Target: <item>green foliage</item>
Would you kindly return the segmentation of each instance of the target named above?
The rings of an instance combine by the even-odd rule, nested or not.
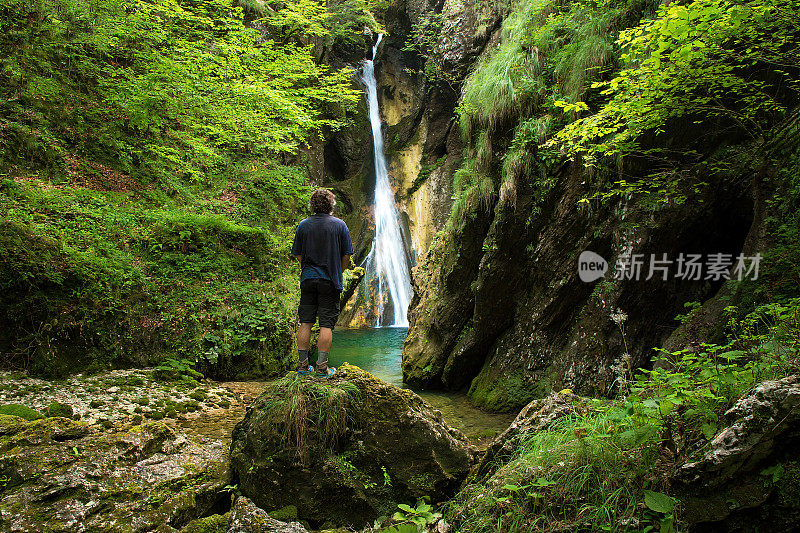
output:
[[[409,522],[417,526],[417,529],[422,530],[427,526],[435,523],[442,517],[441,513],[432,511],[432,507],[429,502],[429,498],[423,497],[418,500],[415,507],[405,504],[398,504],[399,511],[395,512],[392,518],[396,521],[401,522]]]
[[[458,110],[462,131],[469,144],[468,157],[460,173],[469,177],[456,176],[453,214],[455,219],[463,219],[465,211],[483,208],[499,195],[502,204],[515,206],[518,187],[529,183],[533,185],[539,204],[553,185],[552,170],[561,159],[561,153],[548,142],[553,134],[588,106],[585,101],[596,100],[598,91],[590,88],[592,82],[608,78],[621,52],[614,42],[617,27],[633,22],[650,10],[652,2],[633,0],[622,2],[554,2],[550,0],[524,0],[517,3],[503,23],[500,45],[482,60],[466,83]],[[482,176],[497,176],[488,187]]]
[[[642,136],[648,132],[663,133],[670,122],[685,117],[697,124],[724,126],[752,138],[761,137],[775,117],[784,111],[786,98],[792,93],[796,99],[798,86],[791,69],[799,66],[794,50],[796,46],[796,29],[800,21],[800,4],[795,0],[754,0],[743,2],[724,0],[696,0],[685,5],[673,4],[661,6],[655,19],[620,33],[619,44],[626,50],[622,58],[626,65],[612,80],[594,83],[608,99],[596,112],[571,124],[558,134],[558,141],[572,154],[582,154],[592,159],[605,155],[641,153],[662,157],[666,151],[664,146],[648,147],[642,144]]]
[[[350,86],[350,70],[333,71],[317,63],[306,39],[348,34],[369,14],[371,3],[353,0],[337,21],[348,23],[331,31],[333,20],[323,4],[307,0],[264,3],[231,0],[103,0],[95,3],[72,0],[7,1],[0,9],[0,209],[5,215],[0,225],[0,344],[4,366],[28,368],[39,374],[61,375],[77,370],[157,363],[166,358],[201,362],[211,375],[227,372],[249,377],[268,375],[288,369],[294,304],[297,298],[294,264],[285,258],[285,244],[294,224],[305,212],[310,190],[302,163],[290,168],[275,162],[279,153],[294,152],[313,135],[341,127],[360,94]],[[257,30],[249,22],[263,15]]]
[[[70,362],[58,363],[67,346],[86,347],[72,363],[72,370],[93,360],[98,365],[147,363],[165,345],[176,357],[198,361],[208,358],[212,373],[225,369],[215,366],[220,357],[229,370],[246,371],[235,366],[246,356],[260,361],[250,374],[268,375],[288,368],[293,301],[297,296],[292,277],[294,266],[283,254],[293,223],[307,202],[309,192],[302,171],[269,163],[253,163],[253,174],[231,174],[211,187],[199,186],[187,193],[190,204],[154,206],[145,202],[132,202],[130,196],[73,188],[51,189],[6,181],[0,189],[0,203],[12,220],[0,223],[0,284],[4,301],[0,342],[8,346],[9,364],[24,367],[34,363],[38,372],[58,374],[70,371]],[[28,323],[39,324],[35,330],[24,325]]]
[[[203,378],[203,374],[194,369],[195,362],[187,359],[180,359],[168,358],[154,368],[154,378],[161,380],[178,381],[194,386],[198,384],[198,380]],[[150,401],[146,398],[144,398],[144,406]]]
[[[326,22],[330,32],[329,42],[334,45],[341,44],[345,46],[363,46],[364,28],[369,29],[373,33],[386,33],[386,31],[376,19],[373,13],[378,9],[385,9],[388,5],[387,0],[331,0],[327,1],[328,11]]]
[[[422,72],[429,81],[434,82],[442,78],[452,81],[443,71],[436,55],[440,34],[444,20],[444,13],[431,12],[420,15],[418,19],[412,26],[410,34],[402,51],[414,52],[423,58],[424,63]]]
[[[353,105],[358,94],[349,88],[349,71],[329,72],[314,62],[310,48],[261,40],[257,31],[244,26],[242,10],[228,0],[205,0],[201,2],[146,2],[142,0],[109,0],[91,3],[68,0],[41,0],[37,2],[5,2],[2,16],[3,84],[2,99],[8,103],[2,111],[4,156],[18,157],[5,163],[29,164],[72,172],[79,178],[87,169],[109,174],[107,165],[124,174],[105,178],[144,180],[175,175],[191,181],[201,180],[208,169],[217,168],[232,154],[261,154],[292,149],[322,127],[338,127],[340,120],[322,116],[321,108],[331,105]],[[302,14],[306,1],[298,0],[297,8]]]

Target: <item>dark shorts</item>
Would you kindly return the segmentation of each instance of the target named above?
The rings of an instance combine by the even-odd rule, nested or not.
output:
[[[300,322],[314,324],[318,315],[320,327],[334,328],[340,312],[340,292],[328,279],[306,279],[301,282],[301,293],[298,313]]]

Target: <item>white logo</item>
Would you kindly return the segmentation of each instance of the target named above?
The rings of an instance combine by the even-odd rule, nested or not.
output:
[[[601,256],[591,251],[586,250],[580,254],[578,262],[578,271],[580,279],[584,282],[591,282],[603,277],[608,269],[608,262]]]

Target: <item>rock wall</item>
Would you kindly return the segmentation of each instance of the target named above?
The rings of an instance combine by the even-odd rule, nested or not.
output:
[[[706,300],[719,290],[723,281],[687,281],[671,278],[647,280],[647,265],[640,279],[602,279],[587,284],[578,277],[578,257],[583,250],[592,250],[609,261],[611,270],[624,253],[677,257],[679,253],[740,253],[752,226],[755,201],[748,186],[723,188],[717,185],[681,204],[669,204],[652,210],[630,202],[579,207],[579,199],[592,195],[584,169],[565,164],[554,175],[555,186],[541,198],[532,176],[518,182],[515,204],[496,200],[492,206],[472,212],[463,220],[454,222],[416,271],[409,332],[403,351],[403,371],[406,382],[417,386],[458,390],[467,387],[473,403],[494,410],[514,410],[554,388],[569,388],[588,393],[610,393],[617,376],[613,369],[627,352],[634,367],[647,366],[654,346],[662,345],[677,325],[674,317],[684,311],[684,302]],[[610,314],[620,308],[628,317],[621,325],[611,321]]]

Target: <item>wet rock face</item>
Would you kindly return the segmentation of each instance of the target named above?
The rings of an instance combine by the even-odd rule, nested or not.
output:
[[[709,192],[701,198],[652,210],[625,203],[594,206],[590,209],[575,209],[581,197],[592,196],[582,169],[565,166],[558,171],[546,196],[532,189],[535,177],[518,182],[515,204],[500,201],[467,217],[445,235],[415,272],[415,294],[409,315],[411,325],[403,353],[404,380],[422,387],[469,388],[470,398],[479,406],[498,411],[516,410],[553,389],[570,388],[582,393],[609,394],[617,377],[612,369],[627,350],[635,367],[648,365],[653,352],[676,327],[675,316],[684,311],[684,302],[705,300],[718,290],[722,281],[674,279],[675,264],[666,282],[656,275],[647,280],[650,254],[675,260],[680,253],[739,254],[751,226],[752,200],[746,187],[721,194]],[[578,274],[578,258],[583,250],[590,250],[607,259],[611,273],[604,279],[583,283]],[[638,279],[613,280],[614,263],[627,251],[648,259]],[[627,315],[624,339],[620,326],[611,320],[611,312],[620,307]]]
[[[472,452],[464,435],[448,426],[442,419],[440,413],[426,404],[413,392],[389,385],[356,367],[344,364],[330,380],[311,378],[302,382],[301,387],[341,387],[351,383],[358,391],[346,412],[347,427],[333,445],[320,443],[321,428],[315,426],[306,435],[307,456],[305,461],[300,460],[297,449],[287,445],[283,435],[290,430],[284,422],[270,420],[269,411],[276,403],[269,390],[257,399],[234,431],[231,453],[232,465],[238,476],[240,490],[257,505],[269,512],[290,505],[297,506],[299,517],[315,526],[330,521],[340,526],[362,527],[379,516],[391,514],[400,502],[412,502],[425,494],[438,502],[453,495],[467,475],[472,461]],[[320,409],[320,405],[311,405],[312,410]]]
[[[460,94],[460,87],[472,66],[485,51],[500,25],[502,15],[497,6],[453,0],[396,0],[380,14],[388,33],[381,46],[376,61],[377,88],[391,182],[394,188],[410,262],[413,267],[427,251],[435,235],[446,223],[452,204],[452,180],[462,160],[463,144],[454,114]],[[342,206],[340,214],[351,230],[358,264],[369,252],[372,239],[371,211],[374,189],[372,141],[366,106],[361,104],[353,125],[333,134],[318,151],[322,153],[314,178],[335,190]],[[441,24],[428,59],[409,49],[414,27],[441,16]],[[365,326],[362,309],[369,304],[367,296],[359,296],[341,313],[339,325]],[[349,57],[351,66],[358,66],[352,59],[364,57],[364,50],[333,54],[329,58]]]
[[[178,529],[191,520],[230,505],[230,495],[223,489],[231,480],[222,443],[201,443],[176,433],[165,425],[155,422],[104,433],[93,427],[64,418],[47,418],[28,422],[18,417],[0,416],[0,476],[8,480],[0,489],[0,530],[17,532],[110,530],[151,531],[165,524]]]

